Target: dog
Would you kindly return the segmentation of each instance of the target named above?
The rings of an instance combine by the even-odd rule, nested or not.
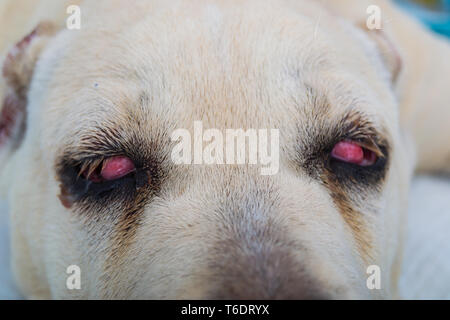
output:
[[[10,206],[12,264],[17,285],[26,299],[381,299],[398,298],[397,285],[401,262],[409,183],[414,171],[450,172],[450,137],[449,44],[384,0],[257,0],[47,1],[7,0],[0,3],[2,64],[0,136],[1,189]],[[175,142],[170,135],[182,127],[192,133],[195,121],[201,121],[204,129],[279,129],[279,171],[274,175],[260,175],[259,164],[175,164],[171,157]],[[68,5],[80,5],[80,29],[68,29]],[[369,5],[380,9],[382,28],[367,28]],[[80,268],[80,286],[74,290],[67,285],[70,265]],[[370,288],[368,281],[370,266],[379,268],[379,287]]]

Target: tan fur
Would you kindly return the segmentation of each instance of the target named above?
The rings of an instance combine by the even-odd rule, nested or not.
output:
[[[396,296],[408,186],[416,158],[409,137],[414,138],[420,169],[449,169],[448,128],[444,123],[449,97],[444,87],[450,73],[444,57],[449,55],[449,45],[436,39],[385,1],[372,1],[380,4],[393,20],[384,32],[403,57],[403,68],[395,82],[396,61],[389,43],[367,36],[360,26],[365,13],[364,1],[255,0],[135,1],[132,7],[129,1],[83,1],[81,31],[61,30],[31,61],[37,60],[27,97],[27,127],[24,140],[16,151],[4,145],[1,183],[10,203],[13,263],[17,283],[27,298],[388,298]],[[170,159],[172,130],[192,127],[195,120],[202,120],[204,128],[280,128],[280,170],[275,176],[261,176],[253,166],[174,165]],[[104,156],[103,143],[117,144],[142,158],[149,178],[136,197],[122,202],[116,199],[100,207],[94,203],[73,203],[60,184],[64,158],[80,161],[87,156]],[[309,161],[317,148],[335,128],[345,131],[350,121],[354,135],[370,135],[367,146],[375,149],[373,139],[390,147],[387,174],[378,182],[361,188],[355,181],[343,186],[332,173]],[[0,14],[21,17],[13,33],[0,39],[0,51],[11,45],[33,29],[24,22],[50,20],[60,27],[66,14],[56,2],[26,2],[6,1],[0,5]],[[66,289],[66,267],[75,264],[82,268],[82,290]],[[378,264],[382,271],[382,290],[370,290],[366,288],[367,265]],[[416,50],[408,38],[424,47]],[[11,25],[10,19],[0,20],[2,25]],[[430,109],[423,108],[423,101],[430,101]]]

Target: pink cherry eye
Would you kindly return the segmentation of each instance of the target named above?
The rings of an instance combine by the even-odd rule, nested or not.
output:
[[[126,157],[122,156],[116,156],[118,157],[113,157],[106,160],[103,165],[101,172],[101,177],[106,180],[114,180],[118,179],[127,175],[135,170],[135,166],[132,160]]]
[[[117,157],[112,157],[100,162],[93,163],[82,170],[82,175],[87,179],[95,183],[98,183],[104,181],[110,181],[119,179],[127,175],[136,170],[135,166],[132,160],[127,157],[123,156],[115,156]]]
[[[343,162],[355,164],[361,166],[370,166],[374,164],[377,160],[377,156],[374,152],[363,147],[354,142],[350,141],[341,141],[335,145],[331,153],[332,157]]]

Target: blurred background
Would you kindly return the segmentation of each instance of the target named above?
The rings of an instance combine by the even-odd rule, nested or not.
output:
[[[450,37],[450,0],[394,0],[397,4],[418,18],[436,32]]]
[[[400,295],[406,299],[450,299],[450,177],[445,178],[418,176],[413,183],[410,195],[408,229],[402,276],[400,280]],[[394,0],[397,4],[435,32],[450,38],[450,0]]]
[[[409,216],[407,230],[407,239],[404,254],[403,271],[400,280],[400,297],[407,299],[450,299],[450,177],[417,176],[413,182],[410,195],[409,208]],[[435,32],[450,38],[450,0],[394,0],[398,5],[421,21]],[[21,295],[17,291],[12,280],[9,262],[9,235],[7,209],[5,202],[0,202],[0,299],[20,299]]]

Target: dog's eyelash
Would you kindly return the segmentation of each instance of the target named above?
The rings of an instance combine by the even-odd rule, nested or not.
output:
[[[73,202],[82,201],[89,199],[93,199],[90,203],[101,201],[115,190],[117,195],[113,199],[119,199],[123,196],[127,198],[131,198],[135,189],[137,176],[128,176],[112,181],[107,181],[99,183],[95,183],[88,178],[92,173],[99,169],[104,161],[105,157],[88,158],[81,160],[75,160],[70,157],[63,157],[61,161],[57,166],[58,177],[61,183],[61,188],[64,189],[64,193],[68,195]]]
[[[94,206],[103,207],[111,204],[111,202],[117,202],[125,204],[131,204],[138,198],[145,194],[150,196],[156,194],[159,189],[159,185],[162,178],[160,171],[160,163],[153,159],[146,161],[135,162],[132,157],[123,156],[124,152],[105,155],[86,156],[79,152],[75,154],[68,153],[61,157],[56,165],[56,170],[61,189],[60,198],[67,208],[76,203],[81,206],[90,207]],[[117,178],[104,176],[103,168],[110,173],[114,171],[108,171],[106,162],[112,159],[130,160],[124,162],[120,162],[116,165],[125,164],[133,164],[128,173],[118,174]]]
[[[373,138],[368,138],[364,139],[358,138],[356,141],[365,148],[375,153],[377,157],[375,163],[369,166],[360,166],[356,164],[348,163],[342,161],[336,160],[328,152],[325,164],[325,168],[329,175],[333,176],[333,180],[341,186],[352,188],[364,185],[365,186],[372,186],[377,189],[379,187],[379,183],[384,179],[389,165],[389,148],[387,144],[381,143],[376,143]]]
[[[376,142],[377,139],[374,136],[370,135],[364,135],[360,134],[355,136],[353,135],[346,135],[338,141],[343,140],[347,140],[356,142],[362,147],[375,153],[376,156],[380,158],[385,158],[387,157],[387,153],[384,142]]]
[[[366,117],[358,112],[353,111],[349,111],[335,127],[335,136],[330,143],[333,145],[342,140],[349,140],[358,142],[358,144],[367,149],[374,152],[379,158],[387,158],[388,143],[386,139],[381,138],[386,135],[381,134],[379,130],[375,128],[372,122],[367,120]]]
[[[79,166],[78,174],[77,175],[77,179],[79,179],[83,175],[87,177],[91,176],[93,172],[99,169],[103,164],[105,159],[101,157],[96,159],[91,159],[83,161]]]
[[[385,152],[383,152],[380,146],[375,142],[373,138],[369,137],[365,139],[358,140],[358,144],[362,147],[373,152],[374,152],[377,157],[386,158],[386,156]]]
[[[312,128],[308,135],[310,136],[309,140],[315,140],[317,144],[307,145],[301,139],[299,144],[305,146],[299,150],[300,165],[307,173],[316,178],[323,180],[324,173],[327,177],[327,181],[333,181],[341,187],[354,188],[358,188],[362,186],[379,186],[385,175],[389,166],[390,140],[386,130],[375,125],[363,114],[358,111],[351,110],[338,120],[339,121],[327,119],[319,126],[322,130],[318,131],[317,128]],[[335,146],[344,141],[353,142],[376,155],[377,159],[373,165],[363,166],[356,164],[338,160],[333,157],[333,151]]]

